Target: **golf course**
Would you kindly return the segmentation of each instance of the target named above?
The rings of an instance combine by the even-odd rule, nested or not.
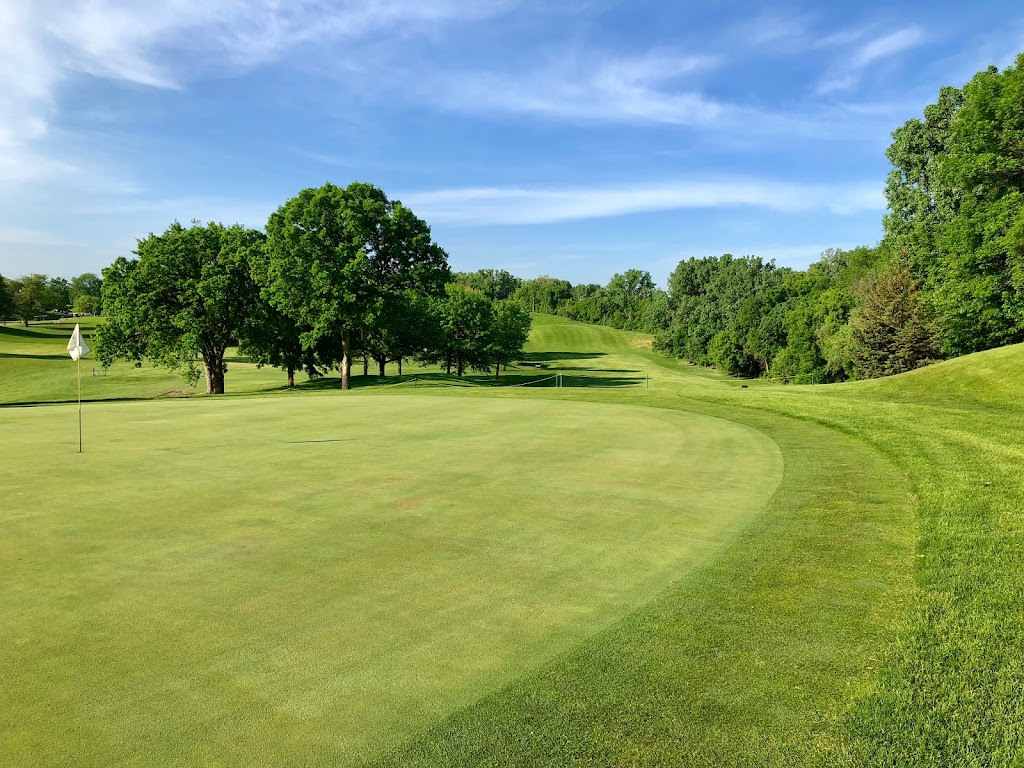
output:
[[[67,356],[68,323],[0,326],[0,617],[0,764],[14,766],[567,765],[1013,765],[1024,743],[1024,523],[1023,432],[1024,345],[997,348],[880,380],[795,387],[733,378],[652,352],[648,336],[536,314],[523,362],[500,375],[448,376],[435,367],[408,366],[403,377],[354,376],[350,392],[329,376],[286,390],[281,372],[228,354],[229,395],[201,395],[168,369],[117,364],[105,372],[82,360],[83,453],[78,453],[76,366]]]

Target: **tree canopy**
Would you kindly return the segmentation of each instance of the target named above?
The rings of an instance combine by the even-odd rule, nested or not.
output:
[[[328,337],[340,339],[342,387],[350,389],[351,361],[356,349],[353,339],[369,335],[387,311],[388,296],[393,292],[411,289],[430,295],[439,295],[450,276],[446,254],[431,238],[429,227],[398,201],[390,201],[381,190],[369,184],[353,183],[344,189],[328,183],[319,188],[303,190],[272,214],[267,225],[266,269],[263,295],[282,313],[304,328],[301,338],[304,349],[311,349]]]
[[[120,258],[103,272],[103,303],[107,320],[96,331],[98,358],[106,365],[119,358],[141,363],[142,359],[181,370],[189,382],[199,379],[196,356],[202,360],[208,394],[224,393],[225,351],[238,338],[259,295],[250,274],[250,254],[263,246],[264,234],[236,225],[229,227],[214,223],[184,227],[175,221],[162,235],[151,234],[137,243],[137,259]]]

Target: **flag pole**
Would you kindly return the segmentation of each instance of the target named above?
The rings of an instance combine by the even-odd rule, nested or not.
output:
[[[76,323],[75,329],[68,343],[67,349],[69,354],[77,364],[78,417],[79,433],[79,453],[83,453],[82,446],[82,409],[81,386],[81,358],[91,350],[81,337],[80,325]]]
[[[82,413],[81,390],[81,357],[79,357],[77,361],[78,395],[78,410],[79,432],[79,453],[82,454]]]

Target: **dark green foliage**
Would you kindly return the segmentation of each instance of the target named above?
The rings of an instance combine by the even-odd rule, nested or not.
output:
[[[386,294],[378,305],[378,312],[369,324],[362,330],[359,345],[366,354],[377,362],[379,375],[385,376],[387,362],[398,362],[400,374],[403,360],[423,357],[435,342],[437,335],[429,296],[414,290],[406,290]]]
[[[734,368],[733,363],[742,353],[746,334],[755,324],[756,308],[747,307],[743,318],[738,317],[750,298],[777,285],[782,277],[773,262],[764,263],[757,257],[735,258],[727,253],[721,257],[693,258],[680,263],[669,278],[669,297],[675,309],[670,326],[658,336],[658,346],[671,354],[703,364],[721,363],[726,368],[741,372],[743,365]],[[710,350],[715,340],[715,356]],[[738,319],[738,327],[729,328]]]
[[[671,354],[702,364],[714,365],[731,374],[749,377],[767,375],[789,382],[822,383],[866,374],[856,369],[849,317],[857,302],[852,286],[887,263],[886,248],[860,248],[847,251],[831,249],[805,271],[794,271],[750,257],[738,259],[729,255],[682,261],[670,278],[670,292],[664,311],[669,319],[655,337],[658,347]]]
[[[211,223],[205,226],[195,223],[187,229],[175,222],[161,235],[151,235],[138,242],[137,260],[119,259],[104,271],[103,299],[107,320],[96,329],[97,356],[105,366],[120,358],[140,363],[144,360],[181,370],[190,383],[199,379],[196,357],[202,358],[208,394],[224,393],[225,349],[237,339],[259,295],[250,275],[250,255],[261,248],[264,236],[257,231]]]
[[[0,275],[0,320],[5,320],[14,316],[14,304],[11,281]]]
[[[620,274],[615,274],[606,286],[602,287],[596,284],[582,284],[572,287],[571,294],[556,310],[557,314],[582,322],[611,326],[615,328],[655,333],[665,328],[670,320],[671,308],[667,293],[656,288],[649,272],[631,268]]]
[[[447,373],[451,374],[453,368],[460,378],[468,368],[480,372],[489,372],[492,360],[491,349],[494,320],[494,310],[491,303],[484,294],[457,283],[451,283],[445,286],[445,295],[434,303],[433,313],[437,330],[432,349],[426,352],[425,359],[444,364]]]

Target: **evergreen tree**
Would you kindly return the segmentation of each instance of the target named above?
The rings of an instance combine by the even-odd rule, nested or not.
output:
[[[853,361],[858,377],[874,377],[896,374],[911,370],[936,359],[939,355],[936,327],[928,316],[928,307],[921,290],[921,281],[913,276],[909,256],[903,256],[895,261],[890,267],[866,279],[860,289],[860,304],[851,317],[853,348]]]

